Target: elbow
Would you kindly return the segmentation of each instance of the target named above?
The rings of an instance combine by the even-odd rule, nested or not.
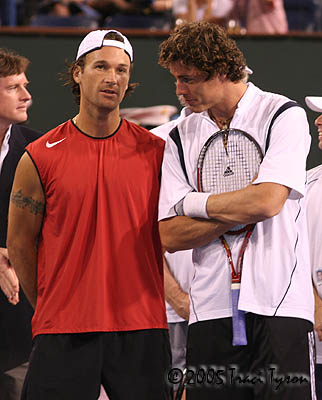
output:
[[[22,250],[20,246],[18,245],[17,241],[13,238],[8,237],[6,245],[7,247],[9,259],[13,267],[16,269],[16,262],[15,262],[17,258],[21,257]]]
[[[258,221],[268,219],[273,217],[279,214],[283,207],[285,202],[289,196],[290,190],[289,188],[278,184],[271,184],[268,186],[263,186],[264,191],[260,193],[256,203],[254,209],[257,209],[257,213],[260,218],[258,218]]]
[[[171,220],[165,220],[159,222],[159,231],[162,248],[169,253],[173,253],[181,249],[176,245],[177,244],[178,238],[171,226],[171,222],[170,224],[167,222]]]
[[[171,234],[170,236],[160,232],[161,245],[162,245],[163,250],[168,252],[169,253],[173,253],[177,251],[178,250],[175,245],[175,241],[173,240],[176,238],[171,238]]]
[[[279,202],[263,201],[259,208],[257,215],[259,216],[258,221],[262,221],[273,217],[280,213],[284,203]]]

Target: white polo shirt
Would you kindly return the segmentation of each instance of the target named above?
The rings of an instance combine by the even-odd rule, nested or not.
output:
[[[168,263],[169,268],[174,277],[179,284],[181,288],[184,292],[189,293],[190,285],[194,272],[194,266],[192,260],[192,250],[187,250],[185,251],[180,251],[173,253],[165,252],[165,257]],[[155,128],[151,129],[151,132],[165,140],[166,140],[171,130],[181,121],[187,116],[191,114],[190,108],[184,107],[181,111],[180,116],[176,119],[168,122]],[[180,317],[170,305],[166,302],[167,319],[169,323],[183,322],[185,320]]]
[[[322,249],[321,243],[322,233],[322,216],[321,212],[322,192],[322,165],[320,165],[307,172],[307,211],[308,227],[310,246],[310,255],[312,271],[312,278],[317,291],[320,297],[322,298]],[[316,348],[317,362],[322,365],[322,342],[319,341],[316,334]]]
[[[298,106],[285,111],[275,120],[271,133],[270,146],[261,165],[258,176],[254,184],[266,182],[277,183],[291,188],[290,194],[279,214],[262,222],[257,223],[245,252],[239,304],[240,309],[262,315],[299,317],[313,322],[313,302],[305,206],[303,196],[305,192],[306,162],[311,140],[307,118],[304,110]],[[171,138],[167,139],[162,169],[162,179],[159,206],[159,220],[175,216],[174,205],[189,192],[197,189],[197,160],[202,146],[211,135],[220,129],[209,117],[207,111],[199,114],[194,113],[180,122],[178,128],[183,147],[189,184],[186,179],[179,161],[177,147]],[[231,271],[224,248],[218,239],[207,245],[193,250],[193,261],[196,269],[190,291],[191,308],[190,313],[190,324],[198,321],[231,316]],[[248,88],[239,103],[229,127],[244,130],[254,137],[264,151],[269,124],[278,108],[290,99],[283,96],[263,91],[248,82]],[[231,248],[235,264],[243,237],[242,235],[231,240]]]

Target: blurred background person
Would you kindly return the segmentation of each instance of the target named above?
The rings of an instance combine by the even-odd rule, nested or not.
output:
[[[288,24],[285,10],[283,0],[236,0],[233,12],[232,13],[233,18],[241,29],[245,29],[247,33],[283,34],[288,33]]]
[[[28,109],[31,104],[31,95],[27,89],[28,81],[25,73],[29,64],[28,59],[10,50],[0,49],[0,180],[0,303],[0,400],[19,400],[22,385],[27,368],[26,363],[29,357],[32,342],[31,335],[31,319],[33,311],[23,292],[19,287],[18,279],[10,263],[6,246],[8,218],[8,208],[10,194],[16,167],[26,145],[40,136],[40,133],[20,124],[26,121],[28,117]]]
[[[223,26],[227,24],[229,17],[234,5],[234,0],[220,0],[222,1],[214,0],[172,0],[172,11],[177,25],[183,21],[191,22],[204,20],[205,21],[216,23]]]
[[[312,271],[312,278],[314,286],[315,308],[314,324],[316,344],[316,362],[315,375],[317,399],[322,400],[322,281],[320,276],[322,264],[322,249],[321,245],[322,229],[321,211],[322,193],[322,164],[307,171],[307,218],[309,238],[310,248],[310,255]],[[307,106],[312,110],[316,112],[322,113],[322,102],[322,97],[312,96],[307,96],[305,99]],[[322,151],[322,114],[315,119],[315,124],[318,130],[318,147]]]

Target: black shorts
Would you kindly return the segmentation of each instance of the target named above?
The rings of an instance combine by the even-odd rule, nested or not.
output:
[[[51,334],[39,335],[35,337],[28,370],[23,389],[22,400],[96,400],[100,392],[101,383],[110,399],[132,400],[170,400],[171,390],[166,378],[171,364],[171,356],[168,331],[163,329],[146,330],[123,332],[110,332],[67,334]]]
[[[199,322],[189,325],[187,353],[188,376],[187,391],[187,400],[232,400],[308,400],[315,399],[314,372],[314,346],[313,325],[308,321],[299,318],[279,317],[268,317],[246,313],[246,323],[248,346],[232,346],[232,318],[226,318]]]

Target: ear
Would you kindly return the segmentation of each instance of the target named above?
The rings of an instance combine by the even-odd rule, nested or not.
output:
[[[227,79],[227,75],[225,74],[221,74],[223,75],[218,75],[218,78],[221,83],[222,83]]]
[[[73,78],[75,82],[79,84],[80,80],[81,73],[81,69],[80,66],[76,65],[73,71]]]

